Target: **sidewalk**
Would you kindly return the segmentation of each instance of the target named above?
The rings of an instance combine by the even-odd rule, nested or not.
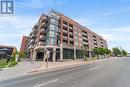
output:
[[[41,61],[28,61],[20,62],[17,66],[10,68],[5,69],[2,71],[0,71],[0,80],[2,80],[16,77],[29,74],[32,73],[43,72],[50,71],[54,70],[59,69],[70,67],[78,66],[86,64],[95,63],[93,62],[98,62],[103,61],[111,59],[109,58],[107,59],[102,59],[89,61],[75,60],[71,61],[59,62],[50,62],[48,63],[48,67],[47,69],[45,65],[47,65]]]

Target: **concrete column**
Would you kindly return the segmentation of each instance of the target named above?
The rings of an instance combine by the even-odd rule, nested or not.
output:
[[[44,49],[44,55],[43,62],[45,62],[46,56],[46,49]]]
[[[53,59],[52,59],[54,63],[56,60],[56,48],[53,48]]]
[[[30,54],[29,57],[31,61],[33,57],[33,52],[34,51],[30,50]]]
[[[89,57],[91,61],[91,55],[92,57],[90,49],[89,52]]]
[[[74,60],[78,59],[76,57],[76,48],[74,46]]]
[[[60,61],[63,61],[63,47],[61,43],[60,46]]]
[[[33,52],[33,55],[32,60],[36,60],[37,52],[35,49]]]

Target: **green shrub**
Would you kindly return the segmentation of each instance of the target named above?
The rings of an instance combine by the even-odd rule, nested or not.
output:
[[[0,59],[0,68],[4,68],[6,65],[6,59],[2,59],[1,61]]]
[[[10,67],[12,67],[18,64],[16,61],[12,61],[9,66]]]

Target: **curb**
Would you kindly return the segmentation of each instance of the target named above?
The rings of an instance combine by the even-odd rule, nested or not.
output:
[[[5,78],[0,79],[0,81],[8,79],[16,78],[22,76],[28,75],[31,74],[29,75],[33,74],[44,73],[53,71],[58,70],[67,69],[81,66],[86,65],[87,65],[100,62],[102,61],[106,61],[109,59],[102,59],[100,60],[96,60],[88,62],[85,62],[80,64],[68,65],[60,67],[48,68],[45,69],[44,67],[44,69],[34,70],[27,72],[23,74],[14,75],[5,77]],[[1,68],[1,70],[2,70],[2,69]]]
[[[71,68],[85,65],[99,62],[107,60],[108,59],[102,59],[98,61],[96,60],[94,60],[90,62],[85,62],[80,64],[68,65],[60,67],[48,68],[45,69],[44,67],[44,69],[34,70],[27,72],[28,73],[33,74],[40,73],[44,72],[42,73],[47,72],[57,70],[61,70],[59,69],[63,70],[61,69],[67,69]]]

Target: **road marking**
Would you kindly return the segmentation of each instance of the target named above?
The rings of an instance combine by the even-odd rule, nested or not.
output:
[[[42,83],[38,85],[32,87],[38,87],[43,86],[47,84],[52,83],[58,81],[58,79],[54,79],[56,80],[49,81],[45,83]]]
[[[90,71],[95,70],[100,68],[102,66],[97,66],[89,69]]]

